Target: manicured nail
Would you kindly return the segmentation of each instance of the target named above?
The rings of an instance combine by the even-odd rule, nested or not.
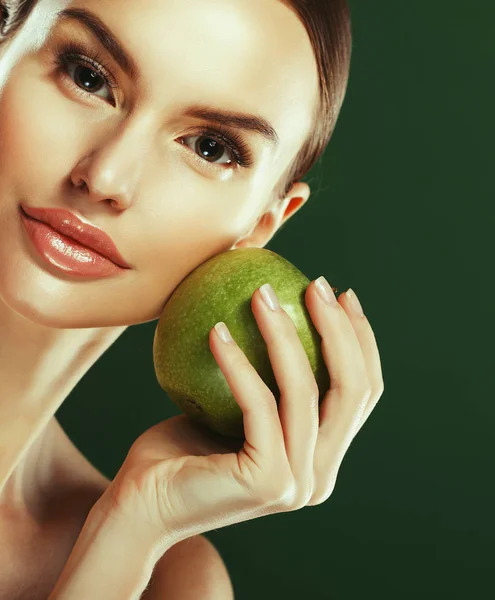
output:
[[[279,310],[280,306],[278,299],[272,287],[268,282],[259,288],[261,294],[263,299],[270,309],[274,311]]]
[[[331,287],[324,276],[320,276],[315,282],[316,288],[318,293],[323,300],[329,304],[336,304],[337,302],[335,295]]]
[[[356,295],[353,290],[349,288],[346,293],[347,296],[350,302],[351,307],[358,316],[364,316],[364,313],[360,303]]]
[[[219,322],[214,326],[217,333],[223,342],[232,344],[234,341],[226,325],[222,322]]]

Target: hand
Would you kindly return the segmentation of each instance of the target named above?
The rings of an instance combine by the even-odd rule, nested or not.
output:
[[[139,530],[150,532],[166,545],[206,531],[269,514],[294,510],[324,502],[332,493],[342,460],[354,437],[367,419],[384,390],[379,353],[371,326],[366,318],[353,312],[348,297],[343,293],[333,305],[327,303],[318,295],[315,283],[311,282],[305,293],[305,303],[315,326],[322,338],[322,352],[332,384],[318,406],[319,393],[308,359],[291,318],[282,308],[274,312],[265,304],[258,289],[252,296],[252,310],[267,347],[271,363],[281,395],[278,408],[276,399],[237,345],[223,343],[213,327],[209,335],[210,348],[243,413],[245,441],[232,441],[203,429],[184,415],[171,418],[150,428],[135,441],[117,475],[99,502],[106,502],[107,512],[132,520]]]

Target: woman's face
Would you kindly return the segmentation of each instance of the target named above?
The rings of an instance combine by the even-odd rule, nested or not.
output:
[[[157,319],[169,295],[186,275],[208,258],[231,247],[243,237],[248,245],[264,245],[281,223],[282,214],[259,220],[275,185],[297,153],[309,131],[318,91],[317,68],[309,38],[297,16],[279,0],[149,0],[141,3],[130,0],[79,0],[66,5],[73,12],[58,18],[41,49],[27,54],[14,66],[0,96],[0,297],[18,312],[39,323],[62,328],[128,325]],[[20,203],[35,208],[64,208],[107,232],[131,268],[103,278],[82,278],[62,272],[39,256],[25,230],[20,217]],[[254,115],[266,119],[279,141],[233,123],[221,125],[192,111],[197,107]],[[105,45],[88,24],[97,17],[116,40],[106,37]],[[121,45],[127,60],[118,57]]]

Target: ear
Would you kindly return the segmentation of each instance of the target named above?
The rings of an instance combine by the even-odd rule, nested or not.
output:
[[[235,243],[231,248],[248,247],[264,247],[287,220],[297,212],[307,201],[310,195],[310,188],[305,182],[296,182],[292,186],[288,194],[284,199],[275,201],[272,205],[258,220],[249,233],[246,234]]]

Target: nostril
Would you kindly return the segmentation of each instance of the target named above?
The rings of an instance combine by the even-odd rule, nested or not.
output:
[[[77,189],[86,189],[87,192],[88,187],[86,183],[83,179],[79,179],[81,180],[75,182],[73,186]]]

